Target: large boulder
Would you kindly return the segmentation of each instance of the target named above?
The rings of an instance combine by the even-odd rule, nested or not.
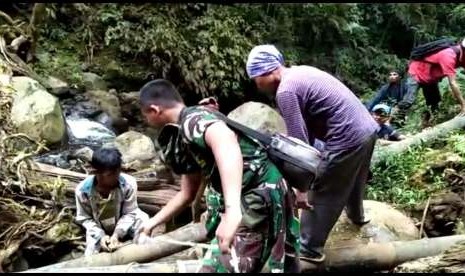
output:
[[[228,114],[228,118],[236,121],[260,132],[272,134],[277,132],[282,133],[287,133],[285,122],[278,112],[269,106],[265,104],[257,102],[247,102],[238,107],[232,111]]]
[[[133,131],[129,131],[120,135],[115,139],[114,144],[119,150],[122,154],[123,162],[123,166],[127,168],[138,169],[146,166],[150,166],[155,159],[157,154],[155,149],[154,144],[151,138],[139,132]]]
[[[106,82],[103,78],[96,74],[91,72],[86,72],[82,74],[82,80],[87,91],[88,90],[104,90],[104,91],[108,90],[108,87]]]
[[[365,215],[371,222],[361,227],[353,225],[347,217],[344,211],[333,228],[328,238],[326,245],[327,248],[333,248],[343,246],[352,246],[371,243],[379,243],[395,241],[403,241],[416,240],[419,236],[419,232],[412,219],[407,216],[386,203],[369,200],[364,200]]]
[[[11,119],[14,125],[17,127],[18,131],[26,134],[32,138],[37,139],[42,139],[51,144],[56,143],[61,141],[66,133],[66,126],[60,105],[58,99],[46,91],[46,89],[36,81],[28,77],[12,77],[12,87],[16,92],[11,111]]]

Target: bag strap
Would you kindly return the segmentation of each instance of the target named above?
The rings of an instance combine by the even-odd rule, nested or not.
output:
[[[271,136],[257,131],[250,128],[235,121],[230,119],[226,116],[222,114],[221,115],[222,119],[227,125],[235,130],[236,130],[251,138],[258,140],[264,147],[267,147],[271,142]]]
[[[456,60],[457,64],[460,64],[462,53],[461,46],[454,46],[452,47],[451,47],[454,51],[456,54]]]
[[[452,46],[447,48],[451,48],[456,54],[456,60],[458,64],[460,62],[461,52],[460,46],[456,47],[458,46]],[[431,55],[427,55],[429,56],[424,57],[422,61],[423,62],[433,65],[437,65],[437,63],[426,61],[425,59]],[[447,49],[446,47],[445,49]]]

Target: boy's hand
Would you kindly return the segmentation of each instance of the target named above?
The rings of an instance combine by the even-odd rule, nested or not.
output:
[[[108,247],[110,250],[111,251],[118,249],[122,244],[119,240],[117,236],[117,235],[113,234],[115,235],[112,235],[109,241],[109,245]]]
[[[106,251],[110,251],[109,247],[110,241],[110,236],[106,235],[105,236],[101,238],[100,243],[101,248],[105,250]]]

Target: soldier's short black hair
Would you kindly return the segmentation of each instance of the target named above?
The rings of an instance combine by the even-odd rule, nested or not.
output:
[[[110,148],[106,148],[102,147],[93,152],[91,163],[91,165],[95,170],[99,172],[104,171],[115,171],[120,169],[122,164],[122,156],[120,152],[117,148],[112,147]]]
[[[144,85],[140,90],[140,94],[139,98],[141,107],[147,107],[153,104],[162,106],[170,108],[171,107],[178,103],[183,103],[183,99],[175,87],[170,81],[163,79],[157,79],[149,82]]]

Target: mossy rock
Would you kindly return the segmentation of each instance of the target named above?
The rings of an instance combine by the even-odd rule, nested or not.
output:
[[[371,222],[361,227],[351,224],[344,211],[333,228],[328,238],[326,245],[327,248],[332,248],[349,246],[353,246],[371,243],[380,243],[396,241],[406,241],[418,239],[419,235],[419,231],[415,225],[413,220],[406,215],[386,203],[369,200],[364,200],[365,217]]]

